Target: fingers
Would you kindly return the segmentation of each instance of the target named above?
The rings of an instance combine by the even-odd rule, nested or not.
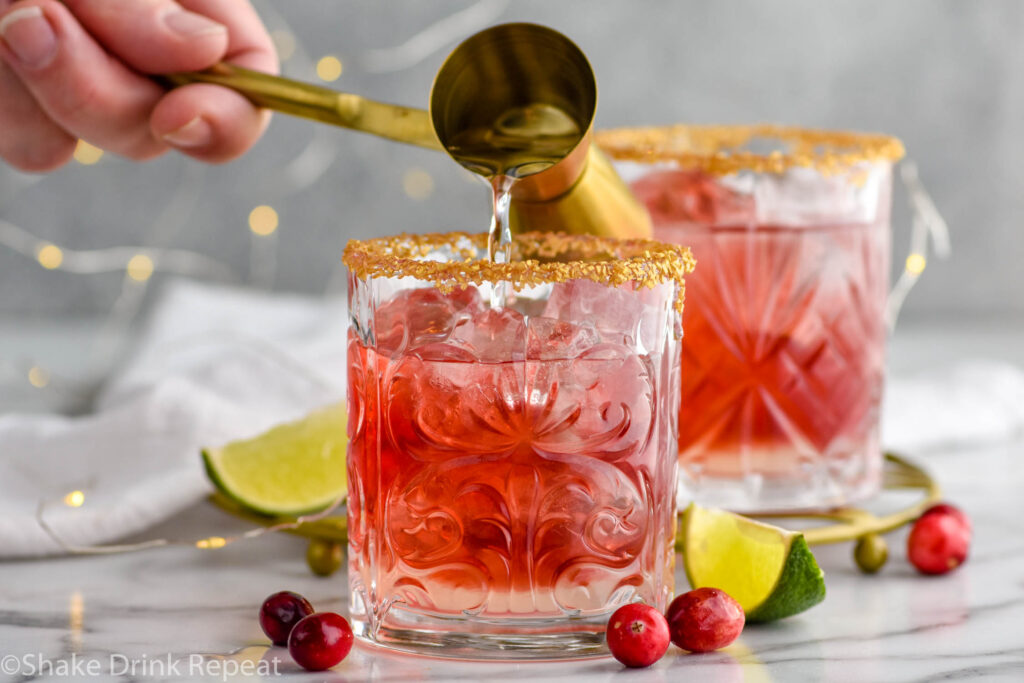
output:
[[[256,109],[248,100],[233,91],[205,84],[195,84],[176,89],[165,96],[154,110],[151,122],[153,134],[194,158],[215,163],[228,161],[241,155],[253,145],[265,129],[269,120],[269,112]],[[183,6],[214,19],[228,27],[230,41],[224,61],[260,71],[274,73],[278,72],[278,61],[271,41],[258,16],[246,0],[181,0]]]
[[[198,70],[211,66],[224,56],[228,48],[228,28],[215,20],[191,11],[171,0],[63,0],[65,4],[88,32],[92,35],[109,51],[138,71],[151,74]]]
[[[206,85],[192,85],[166,92],[143,74],[201,69],[223,60],[266,72],[277,72],[276,54],[261,21],[247,0],[64,0],[64,5],[56,0],[0,0],[0,55],[8,70],[0,72],[0,156],[21,167],[44,170],[63,163],[73,150],[75,138],[82,138],[115,153],[141,160],[160,154],[169,144],[194,157],[211,162],[226,161],[241,155],[257,140],[270,118],[232,90]]]
[[[250,148],[261,135],[269,119],[269,113],[257,109],[241,95],[217,86],[206,84],[193,84],[176,89],[165,96],[157,105],[152,115],[151,126],[154,136],[195,158],[212,163],[222,163],[238,157]]]
[[[153,137],[148,125],[150,113],[164,91],[148,78],[139,75],[105,52],[74,18],[66,7],[55,0],[28,0],[16,3],[0,20],[0,54],[51,121],[68,133],[116,153],[136,159],[151,158],[166,149],[163,142]]]
[[[48,118],[35,101],[31,94],[9,68],[0,62],[0,157],[12,165],[24,171],[37,172],[49,171],[66,163],[73,153],[76,141]],[[10,0],[0,0],[0,12],[6,11],[11,4]]]
[[[278,62],[273,43],[257,14],[248,0],[180,0],[180,4],[190,10],[212,18],[227,27],[229,35],[228,51],[222,60],[256,70],[276,74],[278,70]]]
[[[38,172],[50,171],[66,163],[74,152],[76,140],[53,122],[37,104],[30,93],[11,70],[0,63],[0,158],[23,171]]]

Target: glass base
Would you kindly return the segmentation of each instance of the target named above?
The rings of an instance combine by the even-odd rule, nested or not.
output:
[[[605,642],[606,625],[611,613],[569,618],[564,617],[489,619],[468,616],[458,617],[423,614],[402,609],[396,605],[387,611],[386,623],[373,629],[369,621],[360,615],[353,615],[351,626],[356,637],[367,644],[399,652],[437,657],[470,660],[558,660],[603,657],[609,655]]]
[[[696,467],[683,465],[680,469],[677,500],[681,510],[692,501],[704,506],[721,508],[744,514],[802,512],[826,510],[859,502],[874,496],[882,487],[882,456],[875,443],[867,450],[841,460],[827,461],[823,459],[792,472],[756,473],[729,475],[715,475]],[[766,461],[771,455],[753,453],[750,459],[755,463],[760,456]]]

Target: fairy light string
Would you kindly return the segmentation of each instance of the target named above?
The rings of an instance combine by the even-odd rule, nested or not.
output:
[[[886,323],[890,333],[894,330],[901,309],[909,293],[927,267],[929,251],[933,251],[941,260],[948,258],[952,251],[948,226],[931,197],[920,180],[917,165],[908,159],[899,165],[899,177],[906,191],[912,214],[909,252],[904,262],[904,267],[892,288],[888,299],[885,313]]]
[[[345,495],[341,495],[322,511],[298,517],[293,520],[265,526],[256,527],[239,534],[222,536],[213,535],[191,540],[163,538],[152,539],[136,543],[120,544],[79,545],[66,540],[55,530],[46,518],[46,512],[52,508],[55,503],[44,501],[39,504],[36,514],[36,522],[48,537],[64,552],[71,555],[105,555],[129,553],[164,547],[191,547],[201,550],[218,550],[232,544],[257,538],[271,533],[296,530],[305,525],[321,521],[329,517],[341,506],[345,499]],[[66,494],[60,502],[64,506],[77,510],[85,505],[86,495],[79,489]]]

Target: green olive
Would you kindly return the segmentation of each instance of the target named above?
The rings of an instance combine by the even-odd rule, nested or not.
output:
[[[888,558],[888,550],[886,541],[878,534],[871,533],[863,536],[858,540],[854,550],[854,558],[860,570],[865,573],[870,574],[878,572],[885,564]]]
[[[319,576],[329,576],[339,569],[342,563],[343,551],[341,543],[319,538],[315,538],[310,541],[307,549],[306,558],[308,566],[313,573]]]

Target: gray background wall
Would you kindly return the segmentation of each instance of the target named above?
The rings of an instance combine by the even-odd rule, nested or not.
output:
[[[380,2],[345,0],[266,0],[256,4],[272,29],[294,33],[300,48],[283,66],[288,75],[313,81],[315,59],[332,52],[342,59],[345,72],[334,86],[381,99],[424,106],[432,77],[443,58],[460,38],[490,23],[522,19],[549,24],[571,35],[592,58],[601,88],[598,127],[648,123],[766,121],[889,132],[902,138],[953,232],[954,259],[932,265],[906,304],[909,318],[955,315],[1024,317],[1024,198],[1024,4],[1016,0],[829,0],[755,0],[604,2],[518,0]],[[144,166],[107,156],[94,166],[74,164],[41,179],[0,168],[0,218],[66,247],[87,249],[129,244],[178,247],[203,252],[229,264],[245,280],[252,258],[247,216],[253,205],[271,204],[281,214],[274,288],[323,293],[348,238],[404,231],[486,228],[488,194],[443,156],[279,116],[259,145],[240,162],[209,168],[172,154]],[[0,313],[31,317],[99,314],[108,310],[120,286],[120,274],[89,276],[45,272],[32,261],[0,246]],[[907,214],[901,193],[896,193],[896,264],[905,250]],[[411,198],[403,189],[411,171],[414,179],[429,173],[433,186],[427,197]]]

